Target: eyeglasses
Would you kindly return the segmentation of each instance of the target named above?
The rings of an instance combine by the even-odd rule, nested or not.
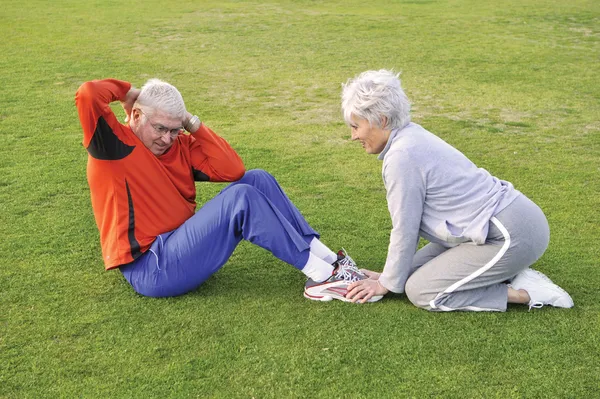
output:
[[[175,139],[180,133],[183,133],[184,129],[183,127],[176,128],[174,129],[170,129],[160,124],[156,124],[152,123],[147,115],[140,109],[139,110],[146,118],[152,127],[159,136],[160,137],[164,137],[168,133],[171,139]]]

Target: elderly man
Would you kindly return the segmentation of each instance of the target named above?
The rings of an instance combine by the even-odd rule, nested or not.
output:
[[[345,253],[336,254],[319,241],[319,234],[311,228],[272,176],[261,170],[245,171],[242,160],[229,144],[187,111],[181,93],[173,86],[157,79],[151,79],[139,90],[124,81],[108,79],[83,83],[77,92],[75,99],[84,135],[83,144],[88,152],[87,173],[95,219],[99,230],[105,269],[119,268],[135,291],[145,296],[160,297],[180,295],[195,289],[226,262],[239,242],[245,239],[268,250],[275,256],[300,270],[309,278],[311,299],[327,300],[334,298],[345,300],[338,292],[344,292],[351,282],[366,278]],[[196,181],[233,182],[195,213]],[[127,115],[128,124],[120,124],[109,105],[113,101],[120,101]]]

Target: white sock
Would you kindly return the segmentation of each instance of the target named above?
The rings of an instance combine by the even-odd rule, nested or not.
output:
[[[318,257],[311,252],[310,252],[308,260],[302,271],[305,275],[311,279],[316,282],[321,282],[326,280],[333,274],[334,267]]]
[[[310,252],[326,262],[332,265],[337,259],[337,255],[332,251],[318,239],[315,237],[310,243]]]

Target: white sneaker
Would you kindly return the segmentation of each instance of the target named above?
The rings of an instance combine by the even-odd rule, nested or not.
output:
[[[542,273],[529,268],[522,271],[514,277],[510,285],[513,289],[518,290],[522,289],[526,291],[530,297],[529,310],[533,308],[540,308],[547,304],[555,307],[570,308],[574,306],[574,302],[568,293],[550,280],[547,276]]]
[[[316,282],[309,278],[305,284],[304,297],[309,299],[319,301],[330,301],[334,299],[340,300],[346,302],[351,302],[346,296],[348,286],[354,282],[361,280],[368,279],[368,277],[358,269],[356,264],[350,256],[342,249],[337,253],[338,259],[334,264],[335,268],[330,278],[322,282]],[[375,302],[380,300],[384,296],[378,295],[370,298],[367,302]]]

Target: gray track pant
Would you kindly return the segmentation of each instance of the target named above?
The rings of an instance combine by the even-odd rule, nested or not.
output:
[[[465,243],[449,249],[435,243],[429,243],[416,253],[413,262],[413,271],[406,284],[405,291],[410,301],[417,306],[428,310],[441,311],[463,310],[470,311],[505,311],[507,307],[507,286],[504,282],[528,267],[541,257],[549,243],[549,228],[546,218],[540,208],[525,196],[521,194],[515,201],[491,219],[486,244]]]

